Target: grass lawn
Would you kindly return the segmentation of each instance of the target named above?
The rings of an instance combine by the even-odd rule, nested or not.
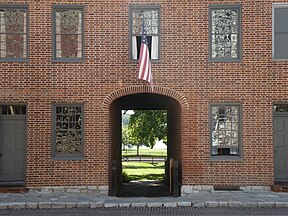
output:
[[[141,149],[140,147],[139,151],[139,155],[141,156],[145,156],[162,157],[166,157],[167,155],[167,150],[165,149]],[[122,151],[122,156],[136,156],[137,154],[137,150],[133,148],[134,149],[129,149]]]
[[[124,171],[128,176],[129,180],[163,180],[164,175],[165,171],[164,162],[151,164],[152,163],[138,162],[122,162],[123,173]]]

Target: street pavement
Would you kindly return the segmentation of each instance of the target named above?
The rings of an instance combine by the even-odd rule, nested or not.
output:
[[[138,216],[189,216],[201,215],[210,216],[260,216],[288,215],[288,208],[223,208],[197,208],[189,207],[167,208],[163,207],[157,208],[101,208],[97,208],[75,209],[30,209],[10,210],[6,210],[0,211],[0,216],[53,216],[55,215],[60,216],[99,216],[125,216],[129,215]]]
[[[258,207],[263,208],[288,208],[288,193],[278,193],[267,190],[249,190],[244,191],[236,191],[226,192],[222,191],[206,192],[201,192],[194,194],[187,194],[177,198],[169,197],[155,197],[151,198],[141,197],[112,197],[101,195],[96,195],[91,193],[53,192],[36,192],[38,191],[23,193],[4,193],[0,194],[0,210],[13,209],[49,209],[90,208],[90,209],[102,207],[108,208],[119,207],[117,208],[138,207],[159,208],[163,207],[167,208],[180,207],[192,207],[196,208],[211,207],[211,208],[218,207],[243,208],[243,207],[254,208]]]

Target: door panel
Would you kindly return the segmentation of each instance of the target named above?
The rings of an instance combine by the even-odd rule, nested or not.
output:
[[[2,157],[0,159],[0,181],[24,181],[25,177],[25,160],[26,138],[26,123],[25,118],[15,118],[11,117],[11,119],[0,119],[0,152],[2,153]]]
[[[275,169],[275,181],[288,181],[288,129],[288,117],[284,116],[275,116],[274,119],[274,143],[275,153],[274,157]]]
[[[16,160],[14,164],[15,174],[23,174],[23,170],[25,169],[25,163],[24,165],[23,160]]]

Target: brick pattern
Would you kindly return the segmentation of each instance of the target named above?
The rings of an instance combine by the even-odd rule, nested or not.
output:
[[[153,91],[151,87],[146,85],[146,86],[139,85],[137,86],[133,86],[121,89],[113,92],[106,96],[103,103],[102,108],[105,109],[109,109],[110,106],[113,101],[123,96],[131,94],[144,93],[148,93],[159,94],[163,95],[168,96],[178,101],[183,109],[188,109],[189,111],[189,106],[187,101],[185,97],[178,92],[174,91],[171,89],[166,88],[158,86],[153,87]]]
[[[29,4],[29,62],[0,62],[0,103],[24,103],[28,105],[27,138],[27,168],[26,185],[30,187],[45,186],[108,185],[109,161],[111,154],[111,135],[109,117],[109,104],[118,97],[134,93],[144,92],[151,93],[149,85],[137,79],[137,63],[129,62],[129,17],[128,10],[130,4],[161,5],[161,31],[162,61],[152,65],[155,89],[154,93],[167,95],[179,101],[182,107],[181,114],[181,136],[182,174],[182,185],[272,185],[274,180],[273,171],[273,147],[272,102],[287,102],[287,73],[288,65],[287,61],[272,61],[272,6],[273,0],[208,0],[190,1],[178,0],[174,2],[167,0],[97,0],[0,0],[0,4]],[[208,39],[208,4],[242,4],[242,61],[233,63],[209,62]],[[209,154],[210,149],[209,130],[209,103],[242,103],[243,161],[210,161]],[[75,4],[84,5],[85,21],[85,63],[68,63],[52,62],[52,4]],[[51,159],[52,125],[52,107],[53,103],[84,103],[84,160],[63,161]],[[287,2],[280,0],[276,2]]]
[[[271,188],[272,191],[277,192],[288,192],[288,186],[286,185],[272,185]]]
[[[0,187],[0,193],[11,193],[9,194],[14,193],[24,193],[28,192],[28,189],[24,187]]]

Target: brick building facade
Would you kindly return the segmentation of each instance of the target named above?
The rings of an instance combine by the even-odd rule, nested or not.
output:
[[[180,165],[182,185],[271,186],[276,181],[288,181],[288,176],[285,172],[287,157],[279,152],[288,153],[285,131],[288,124],[286,105],[288,101],[287,86],[288,52],[286,38],[288,10],[288,1],[250,0],[240,1],[232,0],[222,1],[212,0],[186,1],[157,0],[151,1],[115,0],[30,0],[0,0],[1,27],[0,68],[1,140],[0,145],[2,165],[0,171],[0,181],[23,181],[27,187],[66,186],[109,186],[111,160],[120,161],[119,148],[119,110],[126,108],[163,108],[168,110],[168,156],[178,159]],[[137,17],[144,18],[151,35],[150,48],[154,86],[153,92],[147,83],[137,79],[137,48],[138,42]],[[22,151],[9,145],[17,140],[23,142]],[[68,127],[64,126],[65,119],[73,114]],[[69,142],[62,137],[70,135]],[[5,159],[5,153],[13,155]],[[18,157],[24,158],[19,162]]]

